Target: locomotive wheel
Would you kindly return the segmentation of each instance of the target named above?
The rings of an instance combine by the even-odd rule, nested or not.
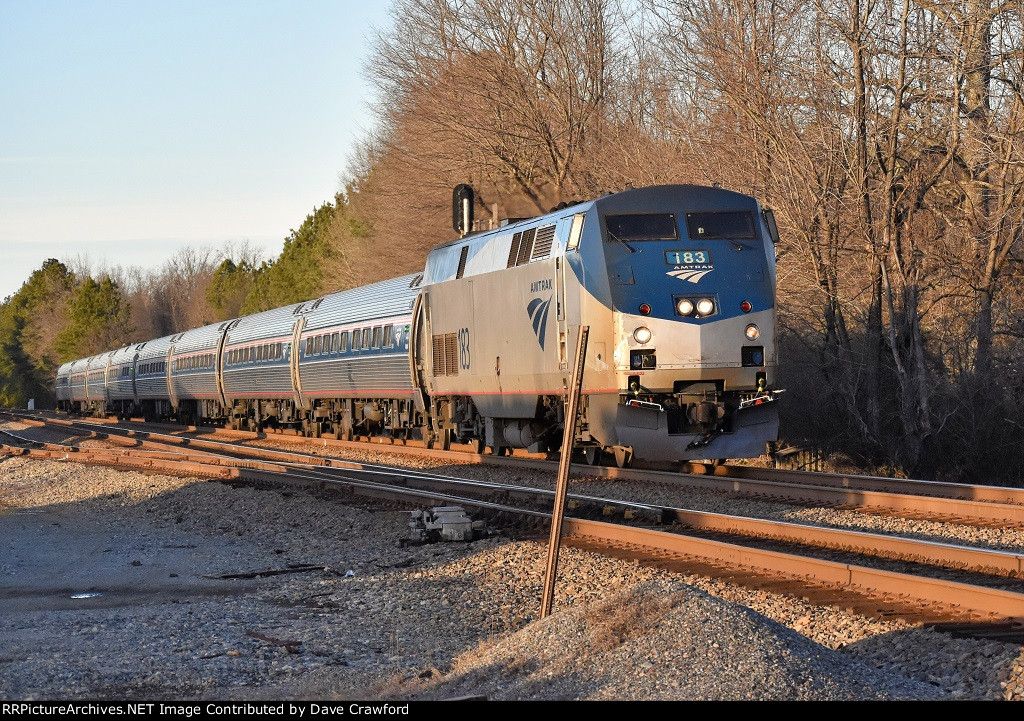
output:
[[[625,468],[629,466],[633,458],[633,453],[632,449],[620,446],[616,446],[614,452],[616,464],[619,468]]]
[[[484,451],[485,445],[483,439],[477,438],[470,440],[469,444],[472,453],[478,455],[482,455]]]
[[[601,457],[601,448],[594,446],[588,446],[583,449],[584,459],[588,465],[595,466],[599,464]]]

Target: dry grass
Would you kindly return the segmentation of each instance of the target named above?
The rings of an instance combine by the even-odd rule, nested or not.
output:
[[[586,620],[590,646],[592,652],[603,653],[617,647],[630,638],[648,633],[674,606],[672,598],[668,597],[635,596],[631,594],[625,598],[615,599],[596,606]]]

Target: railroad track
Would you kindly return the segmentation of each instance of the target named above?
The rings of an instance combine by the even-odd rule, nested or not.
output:
[[[571,471],[576,474],[602,478],[659,483],[679,488],[707,490],[788,503],[822,505],[880,515],[955,523],[983,527],[1024,528],[1024,489],[995,486],[964,485],[841,474],[826,474],[735,466],[719,466],[709,474],[704,466],[695,466],[701,473],[686,473],[618,468],[573,464]],[[521,467],[535,470],[554,471],[554,462],[535,457],[505,457],[456,451],[444,451],[405,445],[314,439],[288,433],[259,433],[212,428],[202,428],[162,425],[170,434],[208,440],[220,439],[226,442],[270,440],[307,446],[314,443],[324,449],[381,450],[383,444],[389,452],[437,459]],[[143,434],[150,433],[154,425],[132,424],[114,426],[110,422],[78,421],[13,411],[25,422],[47,422],[81,429],[120,427],[134,429]]]
[[[573,494],[569,505],[578,516],[565,521],[566,542],[641,559],[678,570],[720,577],[749,586],[779,591],[877,616],[898,616],[934,624],[970,624],[973,635],[995,634],[1001,638],[1024,636],[1016,619],[1024,618],[1024,595],[1018,578],[1024,575],[1023,554],[883,535],[632,503],[615,499]],[[22,422],[60,428],[83,437],[110,442],[115,447],[98,449],[40,442],[6,432],[19,446],[0,446],[0,452],[192,474],[224,480],[301,483],[325,487],[344,487],[354,493],[404,503],[457,504],[497,513],[543,520],[552,492],[534,487],[476,481],[413,470],[333,459],[311,454],[245,446],[209,439],[18,414]],[[915,564],[915,573],[895,571],[855,562],[860,555]],[[619,519],[619,524],[595,519],[603,516]],[[653,527],[654,523],[672,524],[671,529]],[[1012,505],[990,501],[989,506]]]

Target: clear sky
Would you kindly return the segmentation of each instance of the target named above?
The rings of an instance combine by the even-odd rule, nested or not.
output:
[[[0,0],[0,299],[13,292],[47,258],[88,257],[93,266],[160,266],[175,250],[186,245],[222,247],[226,242],[247,240],[276,257],[285,236],[316,206],[333,198],[355,141],[371,124],[369,106],[373,92],[362,75],[373,29],[388,24],[387,3],[376,0],[222,0],[158,2],[154,0]]]

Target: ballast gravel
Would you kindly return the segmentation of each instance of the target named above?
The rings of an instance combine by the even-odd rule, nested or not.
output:
[[[8,458],[0,461],[0,535],[7,551],[0,559],[0,697],[7,699],[394,699],[481,696],[496,699],[1018,699],[1024,697],[1024,649],[1015,644],[961,638],[895,621],[879,621],[712,579],[680,575],[571,548],[563,550],[553,617],[537,621],[545,543],[501,535],[476,542],[399,548],[409,513],[395,506],[279,488],[257,488],[58,462]]]

